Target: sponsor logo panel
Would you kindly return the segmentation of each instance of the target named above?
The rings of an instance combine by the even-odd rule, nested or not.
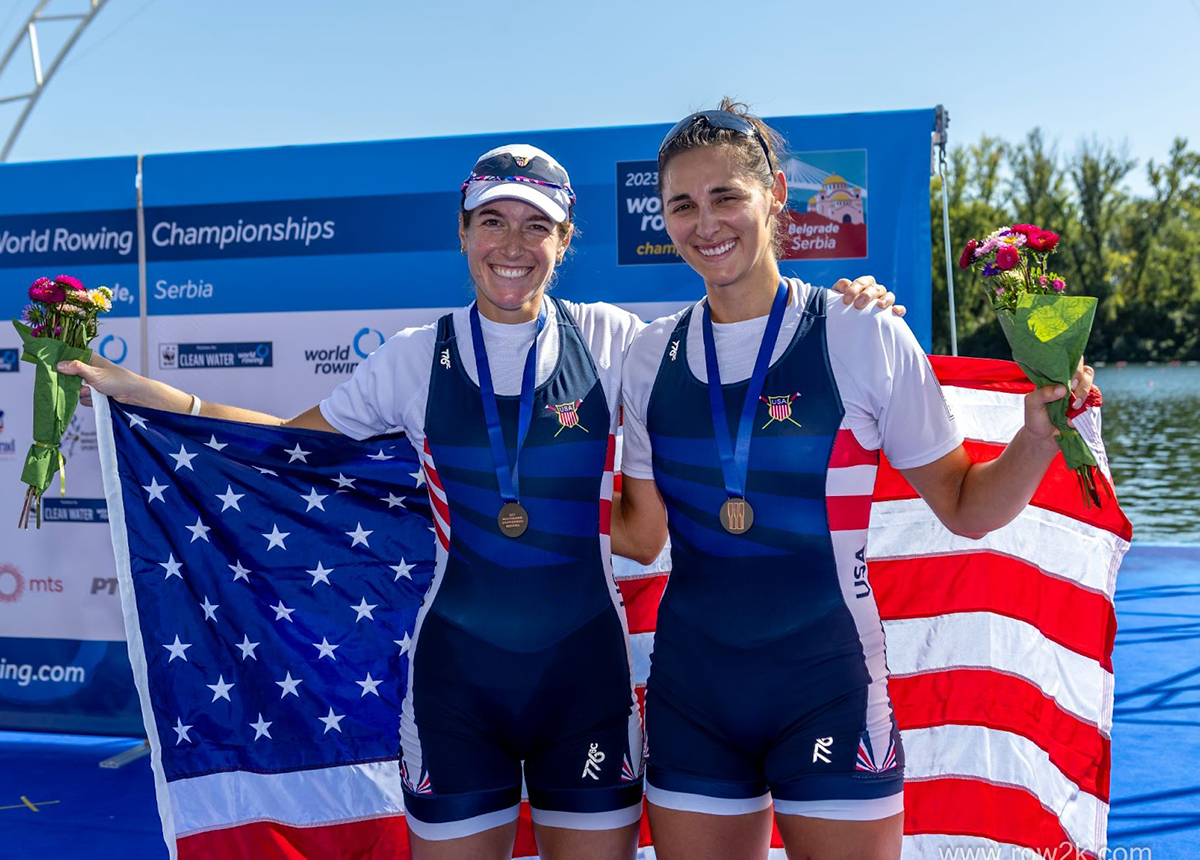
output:
[[[44,594],[57,595],[66,591],[63,580],[55,577],[27,577],[16,565],[6,562],[0,562],[0,605],[14,604],[35,594]]]
[[[108,511],[105,499],[95,498],[70,498],[46,496],[42,500],[42,518],[44,522],[73,524],[80,523],[108,523]]]
[[[681,257],[666,232],[657,187],[658,176],[656,160],[617,162],[616,169],[618,265],[632,265],[681,262]]]
[[[359,363],[385,342],[385,338],[380,330],[369,327],[363,327],[341,343],[327,343],[303,347],[303,357],[306,364],[311,367],[313,375],[342,375],[352,373]]]
[[[19,372],[20,368],[20,349],[14,346],[12,347],[0,347],[0,373],[13,372]]]
[[[94,349],[103,357],[115,364],[123,364],[130,354],[127,340],[120,336],[112,334],[106,334]]]
[[[246,368],[250,367],[261,368],[273,366],[273,341],[251,341],[247,342],[206,343],[159,343],[159,368],[166,370],[185,369]]]

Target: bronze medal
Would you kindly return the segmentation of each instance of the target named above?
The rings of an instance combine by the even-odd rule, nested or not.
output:
[[[728,498],[722,506],[719,513],[719,518],[722,526],[731,534],[742,534],[748,531],[753,524],[754,515],[751,505],[743,498]]]
[[[517,538],[524,534],[529,524],[528,512],[517,502],[508,502],[501,508],[497,518],[499,527],[503,534],[512,538]]]

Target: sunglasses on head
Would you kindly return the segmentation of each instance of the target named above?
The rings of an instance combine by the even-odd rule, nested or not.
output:
[[[659,156],[663,153],[673,141],[695,124],[702,122],[710,128],[731,130],[756,139],[762,148],[769,166],[773,167],[773,161],[766,141],[756,126],[745,118],[733,112],[721,110],[707,110],[694,113],[681,120],[667,133],[659,147]]]

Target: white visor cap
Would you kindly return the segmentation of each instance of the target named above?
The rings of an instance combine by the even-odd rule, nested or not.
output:
[[[511,144],[495,148],[480,156],[464,185],[463,209],[472,211],[491,201],[502,199],[520,200],[536,207],[556,223],[562,223],[568,219],[574,196],[566,170],[551,156],[539,148],[525,144]]]

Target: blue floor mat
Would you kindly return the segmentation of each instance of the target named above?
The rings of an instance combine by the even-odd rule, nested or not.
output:
[[[1119,575],[1116,602],[1119,626],[1114,657],[1116,685],[1114,713],[1112,795],[1109,830],[1110,850],[1150,847],[1154,860],[1195,857],[1200,851],[1200,784],[1194,764],[1200,751],[1200,545],[1135,545],[1126,557]]]
[[[95,860],[115,857],[124,860],[166,860],[168,855],[159,823],[148,755],[118,769],[100,768],[99,762],[140,744],[137,739],[0,732],[0,835],[0,857],[18,860]]]

